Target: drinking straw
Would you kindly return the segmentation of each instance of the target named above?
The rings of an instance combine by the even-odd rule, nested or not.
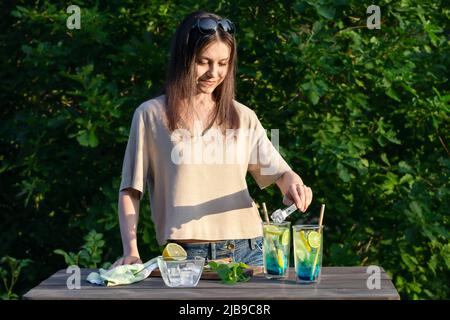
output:
[[[322,239],[321,234],[321,230],[323,219],[325,207],[325,204],[322,204],[321,206],[319,222],[319,234],[321,241]],[[313,280],[315,273],[316,266],[318,258],[319,250],[320,252],[321,247],[320,247],[318,248],[317,248],[315,257],[313,265],[313,268],[310,279]],[[322,246],[322,240],[319,245]]]
[[[265,202],[262,203],[263,209],[263,211],[264,217],[267,223],[271,222],[269,220],[269,218],[268,213]]]

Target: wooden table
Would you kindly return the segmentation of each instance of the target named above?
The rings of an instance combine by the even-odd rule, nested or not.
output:
[[[67,289],[66,281],[71,274],[62,269],[25,294],[23,299],[70,300],[103,299],[158,300],[170,299],[181,300],[291,300],[316,299],[332,299],[399,300],[399,295],[385,271],[381,268],[381,274],[380,289],[368,289],[367,280],[371,274],[367,273],[367,267],[323,267],[320,284],[296,284],[295,279],[295,273],[292,267],[289,272],[290,276],[288,280],[270,280],[261,275],[255,275],[249,282],[232,285],[226,285],[216,280],[201,280],[196,288],[170,288],[166,286],[161,278],[150,277],[140,282],[130,285],[111,287],[104,287],[91,284],[85,281],[87,275],[94,270],[90,269],[81,269],[81,289]]]

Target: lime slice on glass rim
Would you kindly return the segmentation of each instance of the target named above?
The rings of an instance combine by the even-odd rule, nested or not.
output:
[[[282,230],[276,226],[272,225],[266,225],[263,227],[264,233],[269,233],[275,235],[280,235],[282,234]]]
[[[320,246],[321,238],[319,233],[315,231],[311,231],[308,235],[308,241],[309,245],[313,248],[317,248]]]

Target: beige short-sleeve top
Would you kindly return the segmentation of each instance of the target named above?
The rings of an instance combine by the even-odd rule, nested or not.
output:
[[[245,178],[248,171],[252,175],[259,187],[263,189],[273,183],[285,172],[292,170],[272,144],[254,111],[234,100],[234,104],[240,119],[240,129],[222,134],[214,125],[202,135],[200,130],[192,135],[186,130],[177,130],[170,133],[166,125],[165,116],[165,96],[162,95],[141,104],[134,112],[128,141],[123,162],[120,190],[131,188],[141,191],[141,200],[147,186],[149,193],[150,205],[158,243],[162,246],[169,239],[190,239],[217,240],[254,238],[262,235],[261,220],[258,210],[248,190]]]

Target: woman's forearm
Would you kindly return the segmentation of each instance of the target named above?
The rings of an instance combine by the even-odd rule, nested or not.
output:
[[[135,190],[127,189],[119,193],[119,219],[121,236],[123,248],[123,256],[132,256],[139,257],[137,242],[137,227],[139,218],[140,198],[140,192]]]
[[[303,182],[299,175],[297,174],[293,171],[288,171],[283,174],[276,182],[276,183],[283,195],[287,195],[285,194],[288,193],[289,187],[293,184],[298,184],[303,185]]]

